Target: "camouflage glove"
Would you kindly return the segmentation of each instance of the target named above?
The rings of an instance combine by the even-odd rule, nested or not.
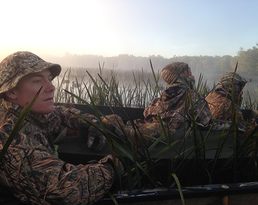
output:
[[[227,122],[220,120],[216,119],[216,121],[213,126],[211,130],[216,131],[220,131],[224,129],[227,130],[229,129],[231,125],[231,121],[225,121]]]
[[[104,135],[100,132],[93,126],[91,125],[88,130],[88,134],[87,145],[89,148],[94,150],[95,151],[99,151],[104,147],[106,143],[106,139]]]
[[[121,117],[119,115],[115,114],[111,114],[111,115],[102,116],[101,119],[106,129],[118,135],[119,136],[123,135],[121,131],[124,126],[125,126],[123,121]]]
[[[125,172],[124,167],[122,163],[116,158],[114,161],[114,157],[113,159],[112,155],[107,155],[107,156],[98,161],[94,159],[94,160],[87,161],[89,162],[87,163],[93,164],[102,163],[100,164],[110,163],[112,166],[116,174],[120,173],[122,176]]]
[[[113,157],[111,156],[113,155],[107,155],[106,157],[101,159],[98,163],[108,162],[112,163],[112,165],[114,168],[116,173],[120,173],[122,176],[125,172],[124,167],[120,160],[119,161],[116,157],[115,161]]]

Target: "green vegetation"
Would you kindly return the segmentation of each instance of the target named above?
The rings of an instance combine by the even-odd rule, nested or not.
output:
[[[123,136],[119,137],[105,128],[101,122],[99,126],[89,121],[106,136],[111,153],[123,163],[126,172],[122,177],[120,174],[118,184],[119,190],[127,190],[153,188],[159,187],[180,188],[182,186],[192,186],[216,183],[227,183],[252,181],[257,180],[257,132],[258,128],[252,128],[243,133],[238,131],[235,116],[230,129],[212,135],[210,130],[204,132],[200,130],[193,119],[190,129],[186,131],[183,139],[179,141],[171,141],[165,127],[160,120],[164,134],[157,139],[152,145],[147,147],[145,142],[138,141],[137,136],[133,142],[127,137],[124,131],[121,127],[116,127]],[[68,79],[71,80],[71,69],[66,70],[63,76],[57,77],[54,83],[56,84],[55,101],[67,103],[80,103],[90,105],[97,113],[99,121],[104,114],[98,111],[96,105],[116,106],[125,107],[145,107],[155,97],[159,96],[164,86],[160,80],[160,74],[155,72],[151,63],[151,73],[139,72],[132,72],[133,79],[132,84],[122,85],[114,71],[110,71],[109,75],[104,75],[104,65],[99,65],[99,75],[93,77],[90,72],[86,72],[77,76],[73,80],[79,86],[75,86],[71,89],[70,84],[66,83]],[[195,89],[205,97],[216,85],[210,88],[204,80],[202,75],[200,75],[195,87]],[[258,103],[250,98],[250,95],[255,95],[249,93],[249,98],[244,98],[246,108],[258,108]],[[226,150],[231,150],[230,156],[225,159],[221,159],[222,152]],[[186,145],[189,138],[194,140],[193,146],[187,147]],[[214,153],[212,157],[207,158],[207,152],[214,150]],[[170,158],[164,158],[163,154],[167,152],[170,154]],[[232,140],[233,144],[229,146],[226,144],[227,140]],[[211,149],[207,145],[212,142],[215,146]],[[232,108],[234,113],[235,106],[233,101]],[[247,125],[252,126],[249,122],[245,121]],[[161,143],[163,148],[157,148]],[[192,104],[196,99],[191,99]],[[196,118],[193,113],[192,119]],[[180,191],[182,199],[183,201],[183,195]],[[64,89],[69,92],[63,92]]]
[[[122,138],[106,130],[102,124],[99,128],[107,138],[111,153],[118,158],[124,164],[126,172],[120,179],[119,186],[121,190],[128,190],[161,187],[176,187],[175,175],[183,186],[191,186],[215,183],[230,183],[244,181],[251,181],[257,179],[257,153],[256,148],[257,136],[256,132],[258,128],[253,129],[251,124],[246,120],[246,125],[251,127],[243,133],[239,131],[236,123],[237,119],[236,114],[232,123],[230,129],[212,134],[211,129],[204,132],[197,126],[195,120],[193,120],[190,129],[186,131],[183,139],[179,141],[171,141],[167,132],[164,126],[160,120],[164,133],[160,138],[156,139],[154,143],[148,147],[136,138],[132,141],[127,137],[122,127],[116,127],[123,134]],[[124,107],[128,106],[134,106],[134,104],[128,104],[124,103],[120,94],[117,90],[118,81],[112,72],[109,78],[104,79],[100,76],[95,79],[88,73],[92,82],[92,86],[86,86],[88,96],[84,99],[70,93],[74,101],[81,102],[91,106],[97,112],[96,104],[101,102],[94,99],[102,98],[103,105]],[[151,64],[153,75],[152,83],[148,83],[152,80],[143,81],[145,88],[138,89],[142,91],[147,91],[149,100],[160,94],[159,74],[155,74]],[[194,89],[205,96],[213,89],[208,87],[206,81],[203,81],[203,77],[201,74]],[[226,150],[231,150],[231,155],[227,158],[221,159],[221,155]],[[194,142],[193,146],[189,147],[186,146],[188,138],[192,138]],[[162,154],[170,151],[170,157],[165,159]],[[207,158],[207,152],[214,150],[212,157]],[[104,116],[102,112],[98,112],[97,117],[101,121],[100,116]],[[233,114],[235,109],[234,98],[232,104]],[[233,141],[230,146],[226,145],[228,140]],[[145,99],[140,102],[146,102],[146,95],[140,95]],[[161,144],[164,146],[156,152],[157,148]],[[214,147],[211,148],[206,145],[213,143]],[[257,103],[250,102],[254,108]],[[192,119],[198,117],[193,114]],[[175,147],[180,147],[175,152]],[[93,92],[89,88],[97,90]],[[195,99],[190,100],[194,104]],[[136,89],[139,84],[135,83]]]
[[[233,71],[237,62],[239,63],[238,72],[242,72],[251,75],[257,75],[258,61],[258,43],[251,48],[245,51],[242,47],[237,53],[236,56],[224,55],[226,56],[206,56],[208,55],[200,56],[178,56],[174,55],[169,58],[165,58],[159,55],[152,55],[145,57],[129,55],[130,54],[122,54],[117,56],[107,57],[100,56],[94,55],[85,55],[67,54],[63,57],[58,57],[55,61],[60,63],[65,66],[70,66],[72,61],[73,68],[80,68],[84,66],[88,68],[98,68],[97,62],[105,62],[105,67],[108,69],[123,70],[124,72],[128,71],[129,73],[133,70],[140,70],[149,71],[149,59],[151,59],[156,72],[161,69],[166,65],[172,62],[178,61],[188,63],[191,68],[195,76],[199,73],[210,73],[219,75],[229,71]],[[89,70],[92,75],[93,73]]]
[[[56,87],[55,95],[54,98],[55,102],[68,103],[82,103],[81,99],[90,102],[89,96],[93,97],[95,105],[104,105],[119,106],[121,102],[123,107],[136,107],[143,108],[149,105],[149,104],[153,98],[158,97],[165,88],[166,84],[160,77],[160,73],[155,71],[155,69],[151,67],[151,73],[143,70],[139,71],[119,71],[104,69],[103,65],[100,66],[98,71],[89,69],[90,71],[82,68],[73,70],[75,68],[70,68],[66,70],[59,76],[53,82]],[[247,84],[244,89],[243,100],[241,108],[246,109],[258,109],[258,89],[248,83]],[[205,78],[203,74],[199,74],[195,88],[202,96],[206,97],[216,86],[216,81],[210,82]],[[103,93],[103,96],[86,73],[89,72],[100,89]],[[78,99],[70,95],[63,91],[63,88],[79,97]],[[110,89],[107,89],[101,78],[103,79]],[[78,86],[72,86],[72,83],[80,85]],[[86,88],[90,91],[88,96]],[[71,75],[72,70],[76,75]],[[252,81],[253,84],[258,83],[258,79],[257,82]]]
[[[62,58],[55,59],[56,61],[67,65],[67,62],[73,62],[72,74],[69,76],[73,79],[80,76],[85,76],[84,82],[90,81],[85,71],[87,69],[91,75],[97,78],[97,73],[99,73],[97,62],[105,62],[105,70],[103,70],[101,76],[104,77],[109,76],[111,72],[115,73],[115,76],[120,88],[124,86],[124,89],[128,87],[133,91],[135,86],[134,79],[132,72],[133,71],[138,81],[143,79],[146,83],[149,79],[154,80],[150,68],[149,59],[151,59],[155,73],[159,73],[164,66],[172,62],[178,61],[188,63],[192,70],[194,76],[198,77],[201,72],[205,80],[207,80],[207,85],[212,89],[214,82],[218,83],[219,78],[226,72],[234,71],[234,69],[237,61],[238,63],[238,73],[247,78],[251,78],[252,82],[248,83],[244,89],[246,98],[250,97],[252,102],[257,100],[257,95],[253,96],[258,90],[258,73],[257,75],[258,67],[258,43],[247,51],[240,48],[236,56],[224,55],[226,56],[174,56],[170,58],[165,58],[159,55],[153,55],[146,57],[136,56],[124,54],[118,56],[108,57],[89,55],[72,55],[68,54]],[[250,104],[250,102],[245,106],[242,108],[247,108]],[[161,79],[158,84],[164,85]],[[140,86],[144,86],[143,82]],[[250,94],[248,97],[248,91]]]
[[[70,103],[82,103],[82,99],[87,100],[85,101],[90,102],[90,96],[92,97],[95,104],[98,105],[104,105],[119,106],[120,102],[124,107],[144,107],[150,103],[153,98],[158,96],[161,92],[160,88],[164,88],[164,84],[157,82],[161,80],[159,74],[155,80],[150,78],[151,73],[147,73],[142,70],[141,72],[136,72],[132,71],[131,74],[132,80],[130,84],[124,83],[119,81],[119,78],[116,73],[112,70],[108,73],[102,74],[104,69],[101,66],[99,69],[99,74],[96,74],[94,80],[96,82],[96,86],[87,75],[87,70],[81,69],[79,73],[78,78],[76,76],[72,81],[70,76],[71,72],[71,68],[66,70],[63,76],[57,76],[54,82],[56,89],[54,98],[55,102]],[[62,91],[64,89],[74,94],[80,98],[76,98]],[[72,82],[79,85],[78,87],[71,86]],[[105,84],[106,82],[110,89],[109,90]],[[70,83],[63,83],[69,80]],[[89,92],[87,94],[86,87]],[[102,93],[99,92],[100,89]],[[130,76],[126,75],[130,78]]]

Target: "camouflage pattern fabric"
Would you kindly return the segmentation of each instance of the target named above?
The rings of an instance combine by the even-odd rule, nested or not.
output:
[[[193,102],[194,108],[193,106],[194,115],[198,116],[196,120],[197,124],[203,127],[208,126],[212,120],[212,116],[210,110],[206,101],[201,95],[190,89],[186,86],[168,86],[162,93],[160,97],[153,99],[149,106],[145,108],[144,112],[145,122],[158,122],[158,115],[160,115],[163,122],[167,127],[175,129],[175,130],[184,129],[184,122],[186,130],[190,125],[191,118],[192,114],[192,107],[190,103],[189,97],[190,95]]]
[[[125,125],[122,119],[119,115],[115,114],[110,114],[112,115],[101,116],[101,119],[105,127],[105,128],[114,133],[120,137],[123,135],[122,129],[126,126]]]
[[[232,102],[230,98],[226,97],[226,92],[222,91],[223,90],[219,90],[211,93],[206,97],[206,101],[209,103],[209,107],[211,111],[213,118],[216,118],[225,121],[232,121]],[[237,113],[237,118],[239,119],[243,119],[243,115],[239,107],[240,106],[235,105]],[[239,120],[238,119],[237,123],[240,129],[246,130],[245,129],[246,127],[244,123]]]
[[[55,64],[47,62],[42,59],[36,55],[30,52],[26,51],[18,51],[8,56],[4,59],[2,61],[0,64],[0,98],[4,96],[1,94],[15,87],[20,79],[26,75],[30,74],[31,73],[40,72],[44,70],[49,69],[52,75],[52,79],[53,79],[60,74],[61,70],[61,66],[59,64]]]
[[[234,85],[237,84],[239,84],[241,86],[241,90],[244,87],[247,82],[247,80],[243,77],[241,76],[237,73],[232,72],[228,72],[228,73],[223,74],[219,80],[219,84],[218,88],[220,88],[227,92],[228,90],[231,91],[232,83],[232,81]]]
[[[155,140],[159,138],[163,135],[164,137],[164,134],[161,126],[160,123],[155,123],[157,122],[151,123],[146,122],[143,120],[137,119],[132,122],[128,120],[125,125],[121,117],[115,114],[111,114],[113,115],[108,115],[104,117],[102,115],[101,119],[107,129],[117,134],[117,136],[121,137],[122,139],[123,135],[123,134],[130,139],[132,143],[136,143],[136,140],[138,145],[138,146],[147,145],[145,146],[150,146]],[[175,129],[170,129],[168,130],[169,136],[171,136],[175,133]]]
[[[174,62],[167,65],[162,69],[161,73],[161,77],[166,83],[171,85],[176,81],[179,79],[177,78],[181,79],[180,76],[181,73],[185,73],[189,65],[183,62]]]
[[[79,114],[93,121],[96,121],[95,116],[88,114],[74,108],[66,108],[58,105],[53,112],[49,114],[40,116],[36,116],[30,113],[24,123],[22,132],[18,133],[0,163],[0,184],[8,189],[10,189],[14,195],[16,197],[26,204],[42,204],[47,205],[62,204],[82,204],[80,203],[92,204],[100,199],[111,187],[114,181],[115,173],[113,166],[110,160],[112,157],[108,156],[94,164],[78,165],[69,164],[54,156],[54,151],[52,142],[57,134],[60,130],[61,124],[73,129],[88,128],[90,125],[85,121],[76,117],[73,113]],[[2,117],[0,127],[0,147],[2,148],[15,124],[22,108],[17,105],[9,103],[8,111],[4,103],[0,107],[1,112],[5,113]]]
[[[156,139],[160,138],[163,135],[162,140],[166,140],[165,137],[165,136],[160,123],[158,122],[153,122],[149,123],[142,120],[138,119],[133,122],[135,126],[134,127],[130,121],[127,122],[125,127],[124,128],[125,133],[127,137],[131,140],[131,142],[135,144],[137,143],[138,146],[146,146],[148,147],[156,141]],[[167,131],[169,137],[171,138],[175,132],[175,130],[174,129],[165,130]]]
[[[227,93],[228,91],[228,97],[231,101],[232,89],[232,83],[233,81],[234,89],[234,95],[235,99],[238,103],[238,104],[240,107],[243,99],[242,96],[242,91],[245,86],[247,82],[247,80],[243,77],[236,73],[232,72],[228,72],[228,73],[223,74],[219,80],[219,83],[217,87],[216,91],[220,92],[220,90],[223,94],[223,92]]]

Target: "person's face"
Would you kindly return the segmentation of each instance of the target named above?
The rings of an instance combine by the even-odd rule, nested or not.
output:
[[[55,88],[51,81],[52,81],[52,77],[51,73],[48,69],[38,73],[29,74],[25,76],[19,81],[17,85],[12,91],[14,95],[15,98],[13,102],[23,107],[28,103],[30,103],[35,96],[35,95],[39,90],[42,86],[42,89],[39,94],[31,110],[31,112],[35,113],[36,114],[47,114],[53,111],[54,109],[53,99],[54,93]]]
[[[192,86],[194,86],[195,82],[195,78],[192,74],[191,69],[189,66],[186,71],[187,78],[189,78],[190,84]]]
[[[192,68],[188,67],[186,72],[188,77],[193,80],[195,81],[195,78],[192,74],[191,69]]]
[[[242,87],[238,84],[234,84],[234,91],[238,93],[240,93],[240,95],[242,95],[243,91]]]

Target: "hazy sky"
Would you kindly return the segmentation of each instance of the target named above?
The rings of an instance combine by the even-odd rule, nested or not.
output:
[[[220,55],[218,56],[228,55],[235,56],[242,46],[245,51],[258,43],[258,16],[257,12],[258,0],[72,0],[7,0],[1,2],[0,23],[1,21],[0,56],[1,60],[9,54],[19,50],[31,51],[39,55],[46,54],[62,56],[67,52],[71,54],[84,54],[101,55],[107,57],[125,54],[147,57],[151,55],[160,55],[166,58],[185,55],[192,56],[206,55],[211,56]]]

